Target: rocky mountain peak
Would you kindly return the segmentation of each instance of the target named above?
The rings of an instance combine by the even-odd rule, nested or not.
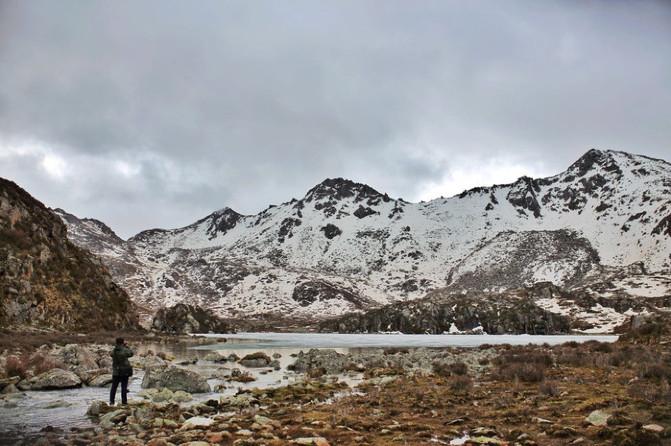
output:
[[[616,152],[608,150],[600,150],[592,148],[588,151],[569,167],[567,171],[569,173],[577,176],[582,177],[599,167],[608,172],[621,171],[617,160],[614,155]]]
[[[377,204],[380,201],[391,201],[387,194],[382,194],[368,185],[341,178],[328,178],[309,190],[305,198],[306,202],[326,200],[332,200],[339,201],[348,198],[353,197],[355,202],[365,201],[378,202],[368,204]]]
[[[207,224],[206,233],[208,234],[208,238],[212,239],[219,235],[223,235],[235,227],[243,216],[230,208],[226,207],[214,212],[200,221],[196,222],[196,225],[206,222]]]
[[[71,214],[60,208],[55,209],[51,210],[64,221],[68,227],[75,227],[78,225],[85,225],[94,230],[93,231],[115,243],[123,243],[123,240],[107,225],[103,222],[99,220],[91,218],[79,218],[75,215]]]

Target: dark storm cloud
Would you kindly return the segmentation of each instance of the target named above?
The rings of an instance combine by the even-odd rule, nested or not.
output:
[[[671,7],[668,2],[404,1],[192,2],[0,1],[0,175],[13,179],[51,206],[102,219],[125,236],[146,227],[183,225],[223,205],[248,213],[301,194],[325,177],[344,176],[363,181],[395,196],[412,199],[455,193],[480,182],[509,181],[522,174],[542,175],[558,172],[590,147],[616,148],[670,159],[671,131]]]

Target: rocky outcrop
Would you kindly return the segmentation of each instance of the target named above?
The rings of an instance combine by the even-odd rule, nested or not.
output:
[[[173,366],[164,367],[150,368],[145,370],[145,374],[142,383],[142,388],[166,388],[175,391],[182,391],[190,393],[204,393],[211,392],[210,386],[205,378],[196,372],[186,369]]]
[[[80,330],[95,329],[125,329],[138,327],[136,311],[126,292],[114,283],[106,268],[93,255],[70,242],[67,237],[66,227],[60,219],[41,203],[11,181],[0,179],[0,326],[9,327],[37,326],[41,328],[74,329]]]
[[[551,282],[557,285],[570,286],[579,283],[587,273],[600,267],[599,256],[588,240],[575,232],[563,229],[554,231],[510,231],[502,232],[473,251],[453,268],[448,276],[448,287],[457,290],[492,290],[517,288],[521,286],[530,286],[538,282]]]
[[[343,287],[339,287],[325,281],[307,281],[299,284],[295,287],[292,293],[292,299],[297,302],[302,306],[308,306],[318,301],[335,300],[343,300],[351,303],[357,308],[363,307],[368,300]]]
[[[537,305],[528,293],[487,295],[480,293],[472,293],[466,294],[456,293],[429,297],[417,301],[400,303],[375,309],[364,313],[354,313],[322,322],[319,327],[323,331],[332,331],[344,333],[371,333],[397,331],[404,333],[419,334],[423,333],[438,334],[452,332],[485,332],[491,334],[560,334],[569,332],[570,322],[568,318],[559,314],[550,313]]]
[[[184,304],[178,304],[171,307],[159,309],[152,321],[152,329],[162,332],[179,334],[190,333],[228,333],[232,331],[232,327],[226,322],[217,316],[212,312],[196,306]]]

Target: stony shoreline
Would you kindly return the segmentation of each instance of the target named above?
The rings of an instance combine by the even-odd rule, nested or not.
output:
[[[573,342],[556,346],[483,346],[479,348],[413,349],[374,349],[343,354],[330,349],[311,350],[296,354],[286,372],[299,374],[301,381],[273,388],[246,388],[229,395],[206,394],[208,399],[192,399],[192,391],[206,391],[204,377],[175,371],[189,370],[191,366],[159,352],[147,352],[136,359],[135,366],[145,370],[146,389],[134,396],[128,406],[110,407],[100,400],[88,407],[93,426],[67,431],[45,429],[30,445],[84,445],[165,446],[185,444],[192,446],[229,445],[394,445],[462,444],[519,445],[671,445],[671,342],[655,336],[640,339],[627,337],[613,344]],[[234,387],[237,378],[276,369],[276,359],[261,352],[243,357],[226,357],[213,352],[195,361],[226,370],[222,374]],[[107,346],[55,346],[52,353],[68,359],[66,352],[78,351],[78,361],[106,350]],[[4,402],[12,398],[11,394],[0,397]]]

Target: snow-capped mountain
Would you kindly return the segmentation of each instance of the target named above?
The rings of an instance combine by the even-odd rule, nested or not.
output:
[[[511,184],[476,188],[452,197],[417,203],[392,198],[366,185],[343,179],[328,179],[310,189],[304,197],[270,207],[256,215],[242,215],[229,208],[221,209],[186,227],[172,230],[152,229],[123,241],[101,222],[76,217],[59,210],[54,211],[67,223],[71,239],[102,257],[117,280],[140,304],[153,308],[184,301],[214,309],[224,317],[267,313],[314,317],[331,316],[421,297],[434,289],[491,291],[529,286],[542,280],[570,288],[607,267],[623,267],[640,261],[647,271],[668,273],[671,268],[671,163],[625,152],[590,150],[564,172],[552,177],[536,179],[523,177]]]

